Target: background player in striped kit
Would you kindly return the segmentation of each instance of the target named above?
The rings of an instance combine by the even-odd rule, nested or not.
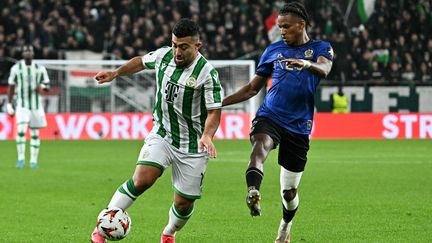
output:
[[[40,95],[42,91],[48,91],[50,82],[46,68],[33,62],[33,47],[29,45],[23,46],[23,59],[17,63],[12,67],[8,81],[8,98],[7,111],[9,115],[16,117],[17,133],[16,137],[18,157],[16,167],[20,169],[24,167],[25,163],[25,157],[26,135],[27,129],[29,126],[31,135],[30,146],[30,168],[38,168],[38,157],[40,145],[39,129],[47,126],[45,115]],[[16,93],[16,103],[14,109],[13,102],[13,98]]]
[[[130,74],[146,69],[155,69],[157,90],[153,114],[154,126],[141,150],[133,177],[121,185],[111,199],[109,206],[113,206],[126,209],[146,190],[152,186],[168,166],[172,165],[172,179],[174,191],[174,202],[169,211],[169,221],[161,236],[161,242],[174,242],[176,232],[184,226],[193,213],[194,201],[201,197],[201,186],[209,157],[216,157],[216,150],[211,140],[218,127],[220,120],[223,91],[216,70],[198,51],[202,44],[199,35],[199,28],[191,19],[180,19],[172,30],[172,47],[163,47],[142,57],[136,57],[114,71],[104,71],[97,74],[94,78],[100,83],[110,82],[118,76]],[[106,242],[95,228],[91,236],[92,242]]]

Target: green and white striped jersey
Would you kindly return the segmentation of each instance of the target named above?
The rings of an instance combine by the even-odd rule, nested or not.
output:
[[[50,81],[47,72],[46,68],[34,62],[28,66],[26,65],[24,60],[22,60],[17,63],[11,68],[10,75],[8,81],[8,85],[15,85],[16,101],[16,107],[27,108],[31,110],[43,109],[41,98],[39,94],[39,86],[48,86]]]
[[[223,91],[216,69],[199,53],[191,65],[186,68],[181,68],[177,67],[173,57],[173,50],[169,47],[163,47],[142,57],[143,66],[148,69],[155,69],[156,73],[156,95],[153,113],[154,126],[152,132],[158,134],[175,147],[185,152],[194,153],[199,153],[198,142],[203,132],[208,110],[215,109],[220,109],[222,105]]]

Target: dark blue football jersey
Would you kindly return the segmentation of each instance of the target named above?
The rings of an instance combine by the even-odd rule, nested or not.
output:
[[[279,125],[292,132],[300,134],[310,134],[313,125],[314,103],[314,95],[319,84],[320,78],[308,70],[279,62],[281,60],[291,58],[309,60],[315,63],[320,55],[330,60],[333,60],[333,49],[329,43],[321,40],[311,40],[300,46],[289,46],[283,41],[276,42],[267,47],[263,54],[257,67],[256,74],[262,76],[272,77],[272,84],[265,98],[263,103],[258,110],[256,115],[267,117]]]

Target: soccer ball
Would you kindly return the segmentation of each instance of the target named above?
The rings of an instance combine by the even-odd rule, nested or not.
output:
[[[126,211],[120,208],[116,207],[109,207],[102,210],[98,216],[97,221],[97,230],[102,236],[108,240],[117,241],[122,239],[126,237],[130,231],[132,222]]]

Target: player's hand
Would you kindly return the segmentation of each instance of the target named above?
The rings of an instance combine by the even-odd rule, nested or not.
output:
[[[207,151],[207,154],[208,152],[210,158],[216,158],[216,149],[213,143],[212,142],[211,138],[207,136],[202,136],[200,140],[199,141],[199,147],[200,151]]]
[[[50,88],[48,85],[39,85],[38,88],[38,92],[41,94],[45,94],[49,92]]]
[[[7,112],[10,116],[14,116],[15,112],[15,111],[12,104],[11,103],[7,103],[6,107],[7,111]]]
[[[98,83],[98,84],[102,84],[108,82],[110,82],[116,77],[115,72],[111,71],[102,71],[98,73],[97,73],[94,78]]]
[[[292,58],[287,58],[289,59],[285,59],[278,61],[282,63],[283,62],[287,64],[288,65],[292,65],[298,67],[303,67],[303,62],[301,60]]]

